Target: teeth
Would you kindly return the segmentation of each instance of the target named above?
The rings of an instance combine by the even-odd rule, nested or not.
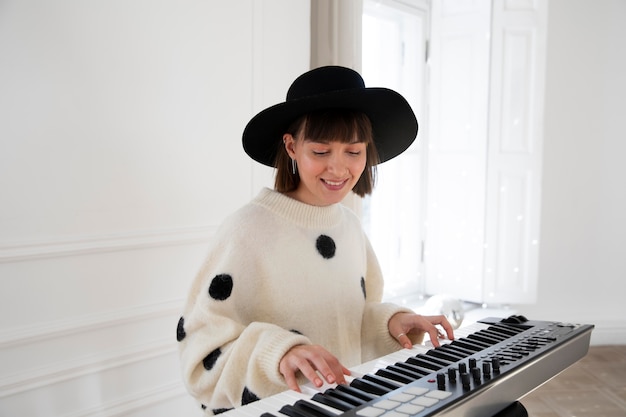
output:
[[[332,186],[338,186],[342,184],[343,182],[344,181],[335,182],[327,180],[324,180],[326,183]]]

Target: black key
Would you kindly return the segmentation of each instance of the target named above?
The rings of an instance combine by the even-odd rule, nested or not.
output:
[[[472,334],[467,337],[472,341],[472,342],[479,345],[483,347],[483,349],[490,347],[495,343],[487,342],[483,341],[483,338],[475,334]]]
[[[382,377],[375,375],[369,374],[367,374],[362,378],[375,383],[382,386],[391,389],[389,390],[394,390],[402,387],[405,384],[399,384]]]
[[[336,417],[336,415],[325,409],[319,406],[308,401],[303,400],[299,400],[293,405],[300,411],[311,417]]]
[[[312,398],[313,400],[339,410],[342,411],[347,411],[355,407],[348,403],[328,395],[320,393],[316,393]]]
[[[480,331],[469,336],[467,336],[471,338],[485,343],[489,345],[487,346],[492,346],[500,342],[500,340],[494,338],[488,334],[484,332]]]
[[[413,364],[421,367],[436,371],[442,368],[443,366],[427,360],[422,359],[424,358],[414,357],[412,357],[407,359],[407,363]]]
[[[332,397],[347,403],[355,407],[364,404],[369,401],[363,399],[339,390],[334,389],[330,389],[325,392],[325,395]]]
[[[487,330],[483,330],[483,332],[491,337],[500,341],[504,341],[508,339],[510,339],[510,337],[501,333],[496,332],[489,329],[485,329]]]
[[[433,356],[439,358],[453,362],[456,362],[465,358],[461,356],[450,352],[446,352],[446,351],[442,349],[436,348],[437,349],[432,349],[427,352],[427,355]]]
[[[276,416],[268,412],[263,412],[265,413],[262,413],[260,417],[276,417]]]
[[[445,359],[439,358],[435,358],[435,357],[422,354],[419,354],[415,357],[419,358],[432,362],[441,366],[447,366],[452,364],[456,362],[456,360],[454,360],[450,361]]]
[[[397,373],[402,374],[410,378],[414,381],[421,378],[424,374],[419,373],[401,366],[395,365],[391,365],[386,368],[392,371]]]
[[[402,384],[406,384],[410,383],[414,380],[405,375],[401,374],[398,373],[386,368],[382,368],[376,371],[376,375],[378,375],[398,382]]]
[[[290,417],[313,417],[303,413],[292,405],[286,405],[279,409],[280,413],[284,414]]]
[[[442,348],[445,351],[456,353],[464,358],[472,355],[476,351],[472,351],[468,349],[463,348],[457,345],[449,344],[442,346]]]
[[[369,393],[354,387],[347,385],[342,384],[335,387],[335,390],[340,391],[361,399],[368,402],[377,398],[378,397]]]
[[[394,365],[413,371],[424,376],[428,375],[433,371],[419,366],[415,364],[413,364],[402,362],[398,362]]]
[[[509,335],[510,336],[514,336],[525,330],[515,327],[513,327],[503,323],[498,323],[490,326],[489,327],[490,330]]]
[[[349,385],[356,388],[366,392],[374,395],[381,396],[387,393],[392,391],[392,389],[382,386],[371,381],[368,381],[364,379],[354,379]]]
[[[480,344],[476,341],[465,338],[463,339],[458,339],[452,342],[451,344],[455,346],[459,346],[467,349],[472,350],[475,352],[479,352],[485,349],[487,346]]]

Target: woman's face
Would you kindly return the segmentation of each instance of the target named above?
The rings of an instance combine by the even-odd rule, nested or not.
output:
[[[296,190],[288,194],[293,198],[308,204],[318,206],[325,206],[336,203],[341,202],[357,183],[366,165],[366,144],[355,140],[349,144],[338,141],[331,141],[327,143],[309,141],[301,139],[295,140],[293,136],[287,133],[283,137],[286,149],[291,159],[295,159],[300,182]]]

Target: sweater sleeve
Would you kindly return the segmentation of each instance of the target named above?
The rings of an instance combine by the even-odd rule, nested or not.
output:
[[[390,303],[382,303],[383,289],[384,284],[381,269],[376,256],[369,240],[365,237],[366,243],[367,271],[365,283],[366,287],[366,301],[361,331],[362,337],[362,361],[365,362],[388,354],[403,348],[389,332],[388,327],[388,322],[395,313],[405,312],[414,313],[410,309]],[[423,332],[415,335],[411,335],[412,341],[415,345],[421,343],[423,338]]]
[[[267,322],[247,322],[242,316],[242,306],[259,300],[246,299],[233,283],[233,275],[241,280],[246,271],[254,270],[254,256],[242,257],[248,248],[244,237],[233,236],[232,227],[228,233],[218,233],[216,242],[191,287],[188,300],[178,325],[177,336],[183,380],[188,390],[202,406],[207,414],[215,414],[288,389],[278,369],[280,360],[288,350],[297,345],[310,343],[308,338]],[[245,276],[252,284],[254,277]]]

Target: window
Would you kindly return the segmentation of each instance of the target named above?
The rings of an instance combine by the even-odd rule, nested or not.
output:
[[[363,201],[363,223],[379,259],[385,278],[385,299],[405,304],[412,303],[421,296],[423,285],[422,245],[424,232],[425,170],[424,155],[427,133],[423,126],[426,78],[425,65],[427,22],[427,8],[407,7],[401,3],[365,0],[362,27],[362,72],[366,85],[388,87],[401,93],[409,102],[416,113],[420,127],[417,141],[400,156],[378,167],[378,183],[372,195]]]
[[[362,27],[362,71],[366,84],[392,88],[403,94],[415,109],[420,125],[417,141],[407,152],[379,167],[379,182],[372,196],[364,201],[363,222],[379,258],[386,282],[385,299],[408,304],[425,295],[447,294],[466,301],[492,304],[531,303],[535,301],[538,276],[539,222],[540,207],[543,93],[547,5],[543,2],[508,2],[501,0],[479,0],[472,2],[459,2],[407,0],[364,0]],[[428,66],[425,61],[428,38]]]

